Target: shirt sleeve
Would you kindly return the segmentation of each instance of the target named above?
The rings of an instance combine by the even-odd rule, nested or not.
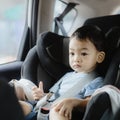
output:
[[[77,93],[79,94],[74,97],[79,98],[84,99],[84,98],[92,95],[95,91],[97,89],[103,86],[103,78],[102,77],[98,77],[92,81],[83,88],[79,93]]]

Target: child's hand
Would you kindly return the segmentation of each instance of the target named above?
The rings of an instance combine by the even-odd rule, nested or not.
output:
[[[52,104],[52,108],[53,106],[56,111],[57,112],[61,115],[67,117],[69,119],[73,118],[72,117],[72,112],[74,105],[74,103],[72,99],[65,99],[61,101],[53,105]]]
[[[43,97],[45,93],[44,94],[43,86],[43,82],[40,81],[39,86],[40,87],[35,86],[32,88],[33,94],[33,96],[34,100],[38,100]]]
[[[75,98],[72,99],[68,98],[70,99],[65,99],[52,105],[53,108],[54,106],[55,111],[59,113],[59,114],[68,118],[69,119],[73,118],[72,117],[72,112],[73,108],[78,106],[83,102],[79,99],[73,99]]]

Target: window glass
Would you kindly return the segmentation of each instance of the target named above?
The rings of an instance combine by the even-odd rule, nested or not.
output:
[[[3,0],[1,1],[0,2],[0,64],[9,62],[14,61],[17,59],[17,56],[21,40],[25,23],[26,7],[26,0]]]
[[[67,34],[69,34],[69,30],[70,31],[73,24],[75,20],[77,15],[77,11],[74,9],[73,8],[70,12],[69,11],[67,15],[66,13],[66,15],[63,19],[63,26]],[[59,16],[64,10],[66,7],[68,5],[58,0],[56,0],[55,9],[54,14],[54,18]],[[61,34],[61,31],[59,31],[59,34]]]

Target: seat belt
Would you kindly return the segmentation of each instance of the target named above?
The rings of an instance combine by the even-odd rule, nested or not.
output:
[[[54,18],[55,23],[55,27],[54,32],[58,34],[59,29],[60,29],[63,35],[66,36],[67,36],[67,34],[64,27],[63,26],[63,19],[75,6],[79,4],[77,3],[69,3],[65,9],[62,13],[63,14],[61,14],[57,17]]]

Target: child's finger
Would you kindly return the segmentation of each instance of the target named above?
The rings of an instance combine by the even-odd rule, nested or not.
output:
[[[33,86],[32,89],[33,90],[37,89],[37,86]]]
[[[72,116],[71,111],[68,115],[68,118],[71,120]]]
[[[61,102],[59,105],[58,103],[55,107],[55,110],[58,111],[60,111],[62,107],[62,106]]]
[[[41,80],[39,83],[39,89],[40,89],[42,93],[44,93],[43,86],[43,82]]]

